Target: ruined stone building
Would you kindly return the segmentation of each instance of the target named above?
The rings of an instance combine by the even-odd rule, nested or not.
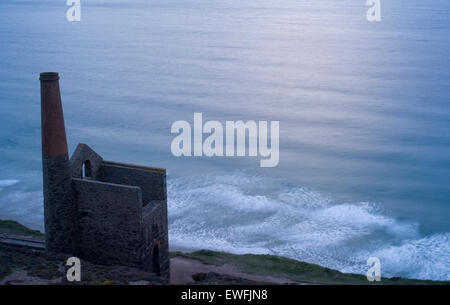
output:
[[[97,264],[134,266],[143,270],[153,272],[169,281],[169,260],[166,181],[166,173],[164,169],[106,161],[88,146],[80,143],[69,160],[59,85],[59,73],[49,72],[40,74],[41,88],[42,151],[46,245],[47,249],[55,252],[68,253]]]

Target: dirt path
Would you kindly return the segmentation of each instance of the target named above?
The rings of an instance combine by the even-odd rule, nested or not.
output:
[[[238,270],[235,266],[229,265],[218,266],[214,265],[208,265],[201,262],[201,261],[180,256],[176,256],[170,260],[171,268],[171,284],[179,285],[192,283],[194,282],[192,275],[199,273],[207,273],[212,272],[239,278],[243,278],[251,281],[278,284],[293,284],[291,283],[300,284],[291,280],[284,278],[269,276],[249,274]]]

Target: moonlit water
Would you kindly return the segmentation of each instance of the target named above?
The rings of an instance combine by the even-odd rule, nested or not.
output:
[[[450,3],[446,0],[382,1],[382,23],[369,23],[366,18],[365,0],[255,1],[156,1],[82,0],[82,22],[67,23],[65,2],[2,0],[0,6],[0,219],[15,219],[34,228],[43,230],[42,186],[40,150],[40,127],[39,72],[58,71],[61,76],[61,87],[70,152],[80,142],[87,143],[108,160],[165,167],[168,171],[170,245],[194,249],[206,248],[239,253],[271,253],[316,263],[343,271],[365,273],[367,257],[376,256],[382,261],[382,276],[402,276],[425,279],[450,280],[450,60]],[[259,158],[174,158],[170,151],[170,125],[177,120],[193,121],[193,112],[202,112],[205,120],[280,120],[280,162],[277,168],[259,168]]]

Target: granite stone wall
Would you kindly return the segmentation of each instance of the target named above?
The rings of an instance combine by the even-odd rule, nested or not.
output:
[[[76,223],[77,219],[77,207],[73,197],[72,180],[69,171],[69,162],[67,154],[56,156],[43,156],[42,160],[43,164],[43,186],[44,208],[44,217],[46,237],[46,245],[49,250],[57,252],[74,253],[78,244]]]
[[[128,185],[131,185],[140,187],[142,191],[143,203],[145,205],[152,200],[166,200],[165,183],[165,170],[154,170],[117,163],[104,161],[101,165],[99,173],[98,180],[106,182]]]
[[[75,152],[72,155],[70,159],[71,175],[75,178],[82,178],[82,168],[85,163],[88,163],[89,167],[89,171],[86,176],[88,178],[98,180],[99,178],[100,167],[101,167],[103,160],[101,156],[94,151],[86,144],[81,143],[77,145]]]
[[[164,199],[160,201],[150,201],[143,211],[144,233],[143,235],[145,247],[143,260],[144,264],[144,270],[158,273],[169,281],[170,269],[170,263],[168,243],[168,234],[167,211],[167,203]],[[159,256],[155,261],[155,255]],[[159,266],[154,266],[156,262]]]
[[[79,247],[78,252],[80,256],[95,263],[132,265],[140,268],[141,262],[141,252],[143,247],[142,228],[142,205],[141,192],[140,187],[120,185],[84,179],[74,178],[73,180],[76,200],[78,207],[78,221]]]

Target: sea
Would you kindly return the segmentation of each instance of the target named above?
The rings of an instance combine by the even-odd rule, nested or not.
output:
[[[273,254],[318,264],[341,271],[365,274],[369,268],[366,261],[372,256],[380,259],[382,276],[450,281],[450,0],[381,0],[381,21],[368,22],[366,0],[243,0],[239,1],[171,0],[80,0],[81,21],[68,22],[66,1],[2,0],[0,4],[0,219],[14,219],[32,228],[43,230],[43,206],[41,157],[39,72],[59,71],[69,149],[72,154],[78,143],[86,143],[107,160],[167,168],[169,231],[169,241],[172,248],[207,249],[237,253]],[[279,164],[275,167],[260,167],[260,157],[174,156],[171,150],[173,122],[182,120],[193,123],[194,113],[202,113],[204,121],[279,121]]]

